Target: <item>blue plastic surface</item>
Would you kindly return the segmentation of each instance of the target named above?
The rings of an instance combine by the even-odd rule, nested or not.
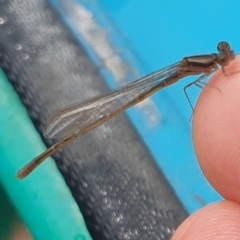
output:
[[[134,0],[129,1],[121,0],[110,1],[106,0],[90,1],[82,0],[69,2],[82,18],[78,25],[71,16],[66,10],[64,5],[55,0],[50,1],[62,15],[63,19],[67,24],[98,66],[100,71],[111,89],[119,84],[109,70],[98,50],[98,43],[90,41],[85,34],[90,20],[85,22],[81,29],[82,20],[90,19],[111,39],[110,44],[123,61],[128,66],[126,78],[134,81],[134,76],[143,75],[181,60],[185,56],[216,52],[216,47],[219,41],[229,41],[233,48],[240,52],[239,34],[237,28],[240,18],[239,14],[240,2],[232,0],[228,1],[192,1]],[[139,107],[135,107],[127,111],[128,116],[139,132],[160,167],[186,209],[190,213],[211,202],[222,199],[207,182],[201,172],[197,163],[191,139],[191,124],[189,120],[192,113],[183,92],[183,87],[194,78],[188,78],[187,80],[183,80],[176,85],[163,90]],[[189,97],[195,102],[199,89],[191,89]]]

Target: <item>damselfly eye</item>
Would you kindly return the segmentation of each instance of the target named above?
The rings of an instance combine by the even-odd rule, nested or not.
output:
[[[230,51],[230,45],[226,42],[220,42],[217,47],[218,51],[221,52]]]

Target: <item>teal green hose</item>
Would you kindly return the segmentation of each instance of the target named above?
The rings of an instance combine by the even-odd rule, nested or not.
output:
[[[39,135],[36,131],[29,117],[25,108],[0,68],[0,181],[8,194],[23,221],[26,225],[35,240],[87,240],[91,239],[84,222],[84,220],[77,205],[61,175],[57,169],[53,160],[49,159],[30,175],[26,179],[19,181],[15,176],[16,172],[31,159],[43,152],[46,148]]]

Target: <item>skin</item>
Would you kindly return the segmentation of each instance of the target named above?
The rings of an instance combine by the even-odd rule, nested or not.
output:
[[[213,203],[196,212],[183,222],[176,231],[171,240],[200,240],[213,240],[217,239],[226,240],[230,240],[240,239],[240,73],[234,73],[240,70],[240,57],[238,57],[226,68],[226,73],[232,74],[226,78],[220,69],[209,81],[202,91],[195,108],[193,119],[193,139],[195,151],[201,168],[205,176],[212,186],[222,195],[225,200],[217,203]]]

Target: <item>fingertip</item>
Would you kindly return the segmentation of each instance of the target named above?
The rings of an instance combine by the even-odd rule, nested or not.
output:
[[[220,239],[223,240],[236,239],[240,239],[240,205],[234,202],[230,201],[223,201],[218,203],[212,204],[204,208],[192,215],[182,223],[176,231],[171,240],[203,240],[201,239],[208,240],[216,240]]]
[[[223,74],[220,68],[219,70],[208,82],[209,86],[205,86],[197,102],[193,118],[193,139],[195,151],[200,165],[205,175],[210,182],[225,198],[240,201],[240,192],[236,191],[240,186],[240,132],[240,73],[233,74],[227,77],[223,75]],[[237,57],[229,66],[226,70],[227,73],[232,73],[240,70],[240,57]],[[216,88],[220,88],[219,92]]]

